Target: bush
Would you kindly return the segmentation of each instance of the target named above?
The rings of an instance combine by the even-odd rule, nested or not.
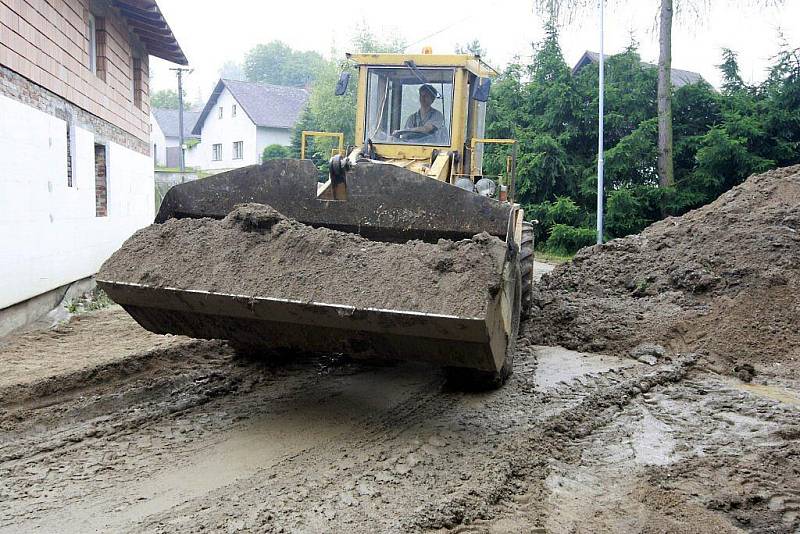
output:
[[[596,240],[596,230],[591,228],[570,226],[565,224],[555,224],[550,231],[550,236],[547,240],[546,247],[549,250],[559,254],[566,255],[572,254],[581,248],[595,244]]]
[[[614,237],[622,237],[628,235],[635,234],[639,232],[648,225],[649,221],[643,217],[643,207],[640,201],[630,189],[623,188],[611,192],[608,196],[607,203],[606,231]]]
[[[291,157],[289,148],[281,145],[276,144],[272,144],[265,147],[262,154],[262,162],[267,160],[276,159],[283,159]]]

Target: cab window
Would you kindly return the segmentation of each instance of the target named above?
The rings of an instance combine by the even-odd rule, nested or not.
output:
[[[446,146],[451,146],[452,107],[455,70],[451,68],[397,67],[368,68],[367,81],[366,137],[375,143],[386,144],[404,144]],[[422,102],[427,96],[430,95],[427,102]],[[426,110],[425,103],[430,105]]]

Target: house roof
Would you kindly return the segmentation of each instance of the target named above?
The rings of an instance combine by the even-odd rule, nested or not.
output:
[[[690,85],[704,80],[700,73],[686,70],[671,68],[671,80],[673,87],[678,88],[686,85]],[[573,75],[590,63],[599,63],[599,53],[590,51],[586,51],[571,70]],[[654,68],[658,66],[650,63],[642,62],[643,65]]]
[[[308,92],[303,88],[281,86],[252,82],[248,82],[225,79],[220,79],[199,117],[192,131],[196,135],[200,135],[203,123],[213,108],[223,89],[227,88],[256,126],[276,128],[292,128],[296,123],[308,100]]]
[[[152,108],[152,112],[165,137],[179,137],[179,113],[177,109]],[[184,118],[183,131],[184,138],[197,137],[191,134],[201,112],[196,111],[184,111]]]
[[[159,8],[155,0],[112,0],[112,5],[118,9],[132,31],[139,39],[149,54],[181,65],[188,65],[188,61]]]

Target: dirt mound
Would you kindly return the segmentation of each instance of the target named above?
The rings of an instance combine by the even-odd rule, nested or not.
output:
[[[800,372],[800,165],[754,175],[706,206],[678,218],[672,217],[656,223],[638,234],[581,250],[571,262],[558,267],[549,275],[545,275],[534,294],[536,308],[527,332],[533,343],[558,344],[578,350],[599,351],[655,359],[686,351],[700,351],[717,370],[738,373],[746,380],[755,365],[760,371],[784,365]]]
[[[478,317],[485,311],[489,296],[499,290],[505,246],[500,240],[485,233],[457,242],[442,240],[435,244],[417,241],[402,244],[371,241],[360,236],[324,228],[314,228],[285,217],[270,207],[258,204],[238,205],[225,219],[172,219],[163,224],[154,224],[135,233],[102,267],[98,275],[99,279],[266,297],[274,297],[366,307],[387,308]]]

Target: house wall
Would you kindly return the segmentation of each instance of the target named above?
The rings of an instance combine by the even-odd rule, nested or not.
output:
[[[82,110],[0,68],[0,89],[8,89],[10,79],[21,92],[37,93],[40,106],[35,107],[0,92],[0,162],[0,298],[0,309],[95,273],[103,261],[136,230],[152,222],[154,215],[154,188],[152,160],[149,154],[125,146],[126,133],[86,113]],[[96,217],[95,143],[106,145],[107,181],[106,217]],[[67,179],[67,125],[72,124],[69,134],[73,185],[69,187]]]
[[[166,150],[168,145],[169,147],[168,141],[155,118],[151,112],[150,116],[151,124],[150,143],[154,164],[158,166],[166,166]]]
[[[257,132],[257,153],[260,161],[260,157],[265,147],[274,144],[282,145],[287,147],[291,145],[291,130],[286,129],[258,127]]]
[[[196,148],[190,151],[192,161],[189,165],[209,170],[219,170],[236,168],[260,162],[257,151],[257,128],[226,87],[220,94],[214,107],[205,120],[202,126],[201,137],[202,141]],[[234,141],[243,141],[243,159],[233,159],[233,145]],[[222,145],[222,159],[218,161],[213,160],[213,145],[218,143]],[[232,105],[237,105],[237,117],[232,117]],[[218,118],[218,110],[221,105],[223,109],[223,119]]]
[[[41,86],[99,118],[131,134],[141,142],[140,151],[149,154],[149,76],[148,57],[130,34],[124,21],[106,2],[87,0],[0,0],[0,64]],[[90,11],[104,20],[105,54],[98,63],[98,75],[89,69],[89,17]],[[135,50],[141,60],[142,93],[140,106],[135,106],[133,92],[133,54]]]

